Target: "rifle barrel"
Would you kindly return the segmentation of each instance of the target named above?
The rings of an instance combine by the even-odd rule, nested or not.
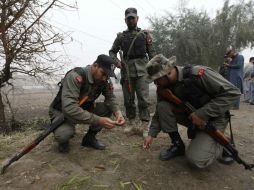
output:
[[[254,164],[249,164],[247,163],[239,157],[238,152],[231,144],[230,142],[222,132],[217,129],[215,129],[217,128],[210,123],[212,122],[207,122],[206,126],[204,130],[210,136],[227,150],[231,155],[234,160],[238,163],[244,165],[245,169],[248,170],[252,170],[253,167],[254,169]],[[184,107],[187,112],[192,113],[190,112],[194,112],[197,110],[188,102],[184,102],[172,93],[171,90],[167,89],[161,89],[163,90],[159,90],[159,94],[163,97],[169,100],[169,101],[181,106]]]
[[[1,174],[4,174],[8,166],[9,166],[14,162],[18,160],[26,154],[28,153],[34,148],[43,140],[52,132],[56,129],[65,121],[64,115],[62,112],[60,115],[56,117],[49,127],[44,131],[36,138],[30,143],[26,146],[19,152],[6,161],[2,163],[1,170]],[[79,102],[79,106],[83,105],[88,100],[88,96],[85,96],[81,98]]]
[[[128,84],[127,85],[128,92],[131,94],[133,90],[132,88],[132,84],[131,83],[129,70],[128,66],[123,57],[123,53],[121,49],[119,52],[121,61],[126,71],[127,79]]]

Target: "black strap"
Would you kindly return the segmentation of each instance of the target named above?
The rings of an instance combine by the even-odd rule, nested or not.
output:
[[[228,118],[229,125],[230,129],[230,140],[232,145],[235,146],[234,137],[233,138],[233,133],[231,121],[231,117],[235,115],[232,115],[229,110],[227,112],[226,110],[225,116],[226,114],[226,118]]]

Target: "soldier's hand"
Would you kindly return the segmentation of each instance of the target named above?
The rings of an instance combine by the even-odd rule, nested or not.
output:
[[[147,136],[146,138],[145,136],[143,147],[145,150],[149,149],[152,143],[153,139],[153,137],[151,136]]]
[[[124,124],[125,122],[125,120],[121,112],[122,111],[118,111],[115,113],[116,119],[116,125],[120,125],[120,126]]]
[[[99,121],[99,125],[103,126],[104,128],[111,129],[115,127],[116,123],[117,122],[110,119],[111,118],[104,117],[100,117]]]
[[[192,121],[192,123],[200,129],[204,129],[206,124],[206,122],[204,120],[197,116],[198,115],[194,112],[190,114],[190,117]]]
[[[227,67],[228,65],[229,67],[229,64],[225,62],[222,64]]]

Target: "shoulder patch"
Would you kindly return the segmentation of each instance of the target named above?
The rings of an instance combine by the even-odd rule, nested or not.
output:
[[[200,67],[193,67],[192,72],[192,74],[197,76],[202,77],[204,73],[204,69]]]
[[[81,83],[79,84],[83,83],[83,80],[81,76],[76,76],[75,78],[76,82]]]
[[[152,44],[152,38],[151,34],[149,30],[142,30],[146,36],[147,45],[148,43],[149,45]]]
[[[152,44],[152,39],[150,35],[148,35],[147,38],[147,44]]]
[[[204,73],[204,69],[203,68],[199,68],[198,72],[198,76],[202,76]]]

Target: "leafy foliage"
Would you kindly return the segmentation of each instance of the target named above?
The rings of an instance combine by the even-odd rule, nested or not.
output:
[[[227,47],[232,46],[237,50],[240,51],[250,46],[254,47],[254,32],[253,28],[254,20],[254,8],[252,0],[246,3],[240,0],[238,4],[230,5],[230,1],[226,0],[222,9],[217,11],[216,17],[212,19],[205,11],[198,12],[197,10],[183,7],[179,10],[177,14],[172,14],[167,12],[165,16],[159,18],[157,17],[152,17],[148,18],[150,23],[154,40],[154,46],[157,52],[163,54],[168,57],[175,55],[177,56],[178,64],[182,65],[187,64],[200,64],[216,68],[223,60],[224,53]]]

